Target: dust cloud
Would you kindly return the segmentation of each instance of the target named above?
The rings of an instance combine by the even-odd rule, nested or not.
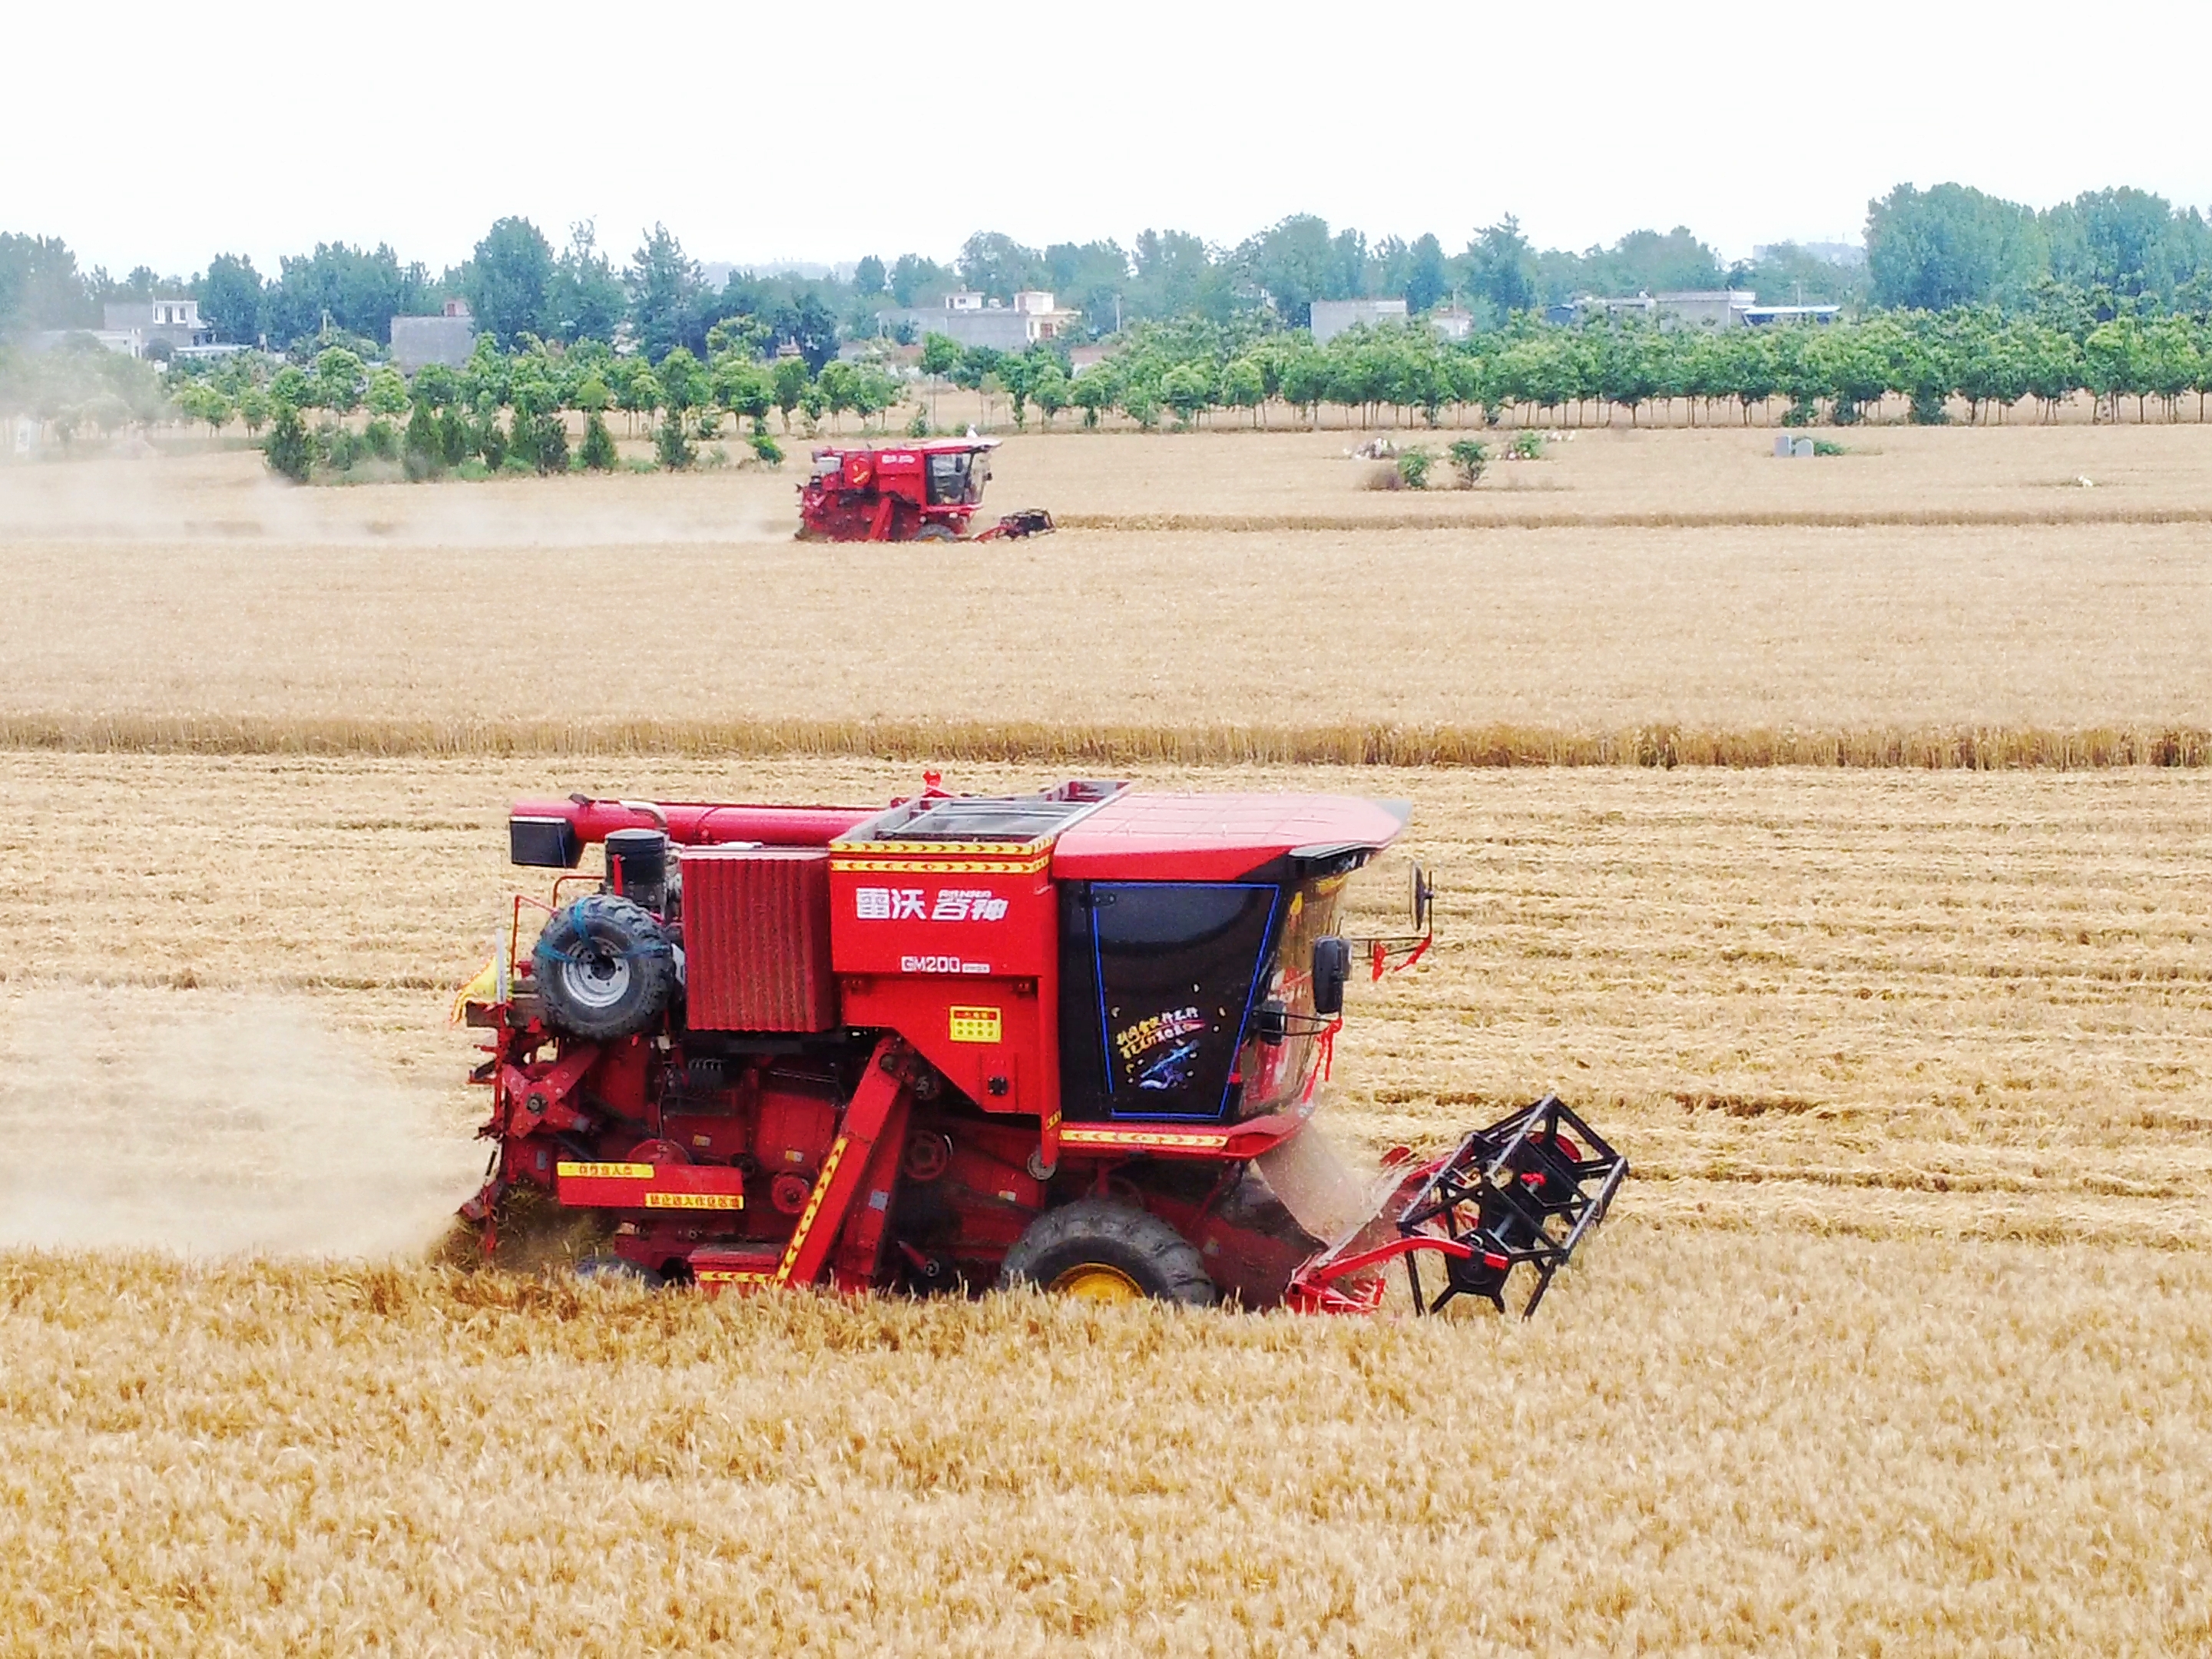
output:
[[[433,1243],[482,1171],[482,1149],[440,1121],[434,1101],[393,1083],[301,1000],[255,995],[84,988],[33,989],[0,1006],[0,1248],[155,1248],[194,1257],[252,1254],[368,1259],[420,1251]]]
[[[109,455],[0,466],[0,538],[35,541],[170,544],[179,542],[543,549],[790,541],[798,525],[795,486],[805,475],[801,467],[770,471],[751,466],[678,476],[520,478],[425,484],[395,483],[303,488],[274,478],[256,452],[130,459]]]

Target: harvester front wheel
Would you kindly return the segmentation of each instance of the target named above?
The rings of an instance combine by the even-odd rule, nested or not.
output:
[[[953,542],[958,540],[960,537],[948,526],[936,521],[922,524],[917,530],[914,540],[932,542]]]
[[[1213,1306],[1219,1296],[1197,1249],[1164,1220],[1129,1204],[1086,1198],[1048,1212],[1033,1221],[1009,1251],[1002,1267],[1001,1283],[1007,1287],[1027,1284],[1050,1292],[1090,1300],[1127,1301],[1151,1298],[1194,1306]]]
[[[635,902],[611,894],[593,894],[565,907],[546,924],[533,951],[533,972],[550,1019],[562,1029],[589,1040],[609,1041],[642,1030],[669,1002],[677,981],[673,951],[660,922]]]

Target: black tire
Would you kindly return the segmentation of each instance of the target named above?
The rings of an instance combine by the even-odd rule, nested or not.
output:
[[[913,539],[920,541],[948,543],[958,541],[960,538],[950,526],[939,522],[927,522],[918,528]]]
[[[1109,1285],[1118,1280],[1146,1297],[1196,1307],[1212,1307],[1218,1300],[1218,1290],[1206,1273],[1199,1250],[1166,1222],[1132,1205],[1097,1199],[1083,1199],[1046,1212],[1034,1220],[1006,1255],[1001,1270],[1002,1286],[1032,1285],[1042,1291],[1097,1294],[1078,1289],[1079,1275]]]
[[[661,925],[651,914],[628,899],[605,893],[587,896],[564,908],[546,924],[532,951],[535,981],[550,1020],[560,1029],[589,1040],[608,1041],[641,1031],[668,1006],[677,981],[674,953]]]

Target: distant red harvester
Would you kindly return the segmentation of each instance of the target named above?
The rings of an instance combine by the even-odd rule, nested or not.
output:
[[[1000,441],[972,436],[854,448],[821,447],[813,452],[811,473],[801,489],[801,538],[842,541],[957,540],[966,538],[989,475],[988,455]],[[1042,509],[1025,509],[1006,516],[972,538],[979,541],[1048,533],[1054,528],[1050,514]]]
[[[532,1188],[610,1224],[600,1268],[704,1286],[945,1287],[1022,1282],[1069,1294],[1357,1311],[1379,1304],[1384,1266],[1402,1260],[1420,1311],[1465,1293],[1499,1305],[1516,1268],[1532,1269],[1528,1311],[1607,1207],[1626,1163],[1553,1096],[1419,1162],[1400,1150],[1376,1184],[1354,1177],[1310,1126],[1356,955],[1375,976],[1418,961],[1433,941],[1429,884],[1416,868],[1411,932],[1353,941],[1335,932],[1346,878],[1401,833],[1404,805],[1320,795],[1174,793],[1083,780],[1015,797],[952,796],[931,781],[924,793],[884,809],[657,803],[585,799],[517,803],[509,820],[514,863],[574,871],[587,842],[605,843],[605,874],[558,877],[550,903],[518,897],[507,948],[464,996],[468,1023],[486,1030],[494,1170],[464,1213],[493,1233],[509,1192]],[[521,920],[532,907],[547,919],[526,955]]]

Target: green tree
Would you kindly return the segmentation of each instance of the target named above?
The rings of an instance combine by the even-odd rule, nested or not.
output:
[[[931,399],[930,417],[933,425],[936,418],[936,396],[939,382],[959,370],[963,361],[963,351],[959,343],[950,337],[933,331],[925,335],[919,365],[922,373],[931,379]]]
[[[511,216],[496,220],[476,246],[463,283],[477,325],[504,348],[512,347],[521,335],[546,332],[547,295],[555,265],[553,252],[544,234],[528,219]]]
[[[267,392],[260,387],[249,384],[239,392],[236,401],[240,415],[250,436],[258,436],[261,428],[269,420],[272,412],[272,402]]]
[[[249,258],[223,253],[213,258],[198,286],[201,315],[222,341],[249,345],[256,343],[263,332],[264,284]]]
[[[331,347],[318,354],[314,362],[314,389],[317,405],[343,416],[358,407],[362,394],[363,365],[358,355],[343,347]]]
[[[706,349],[703,278],[697,264],[690,259],[675,237],[658,222],[635,253],[628,277],[631,295],[630,318],[642,350],[655,364],[679,345],[696,352]]]
[[[628,311],[629,296],[609,260],[598,250],[594,226],[587,221],[572,224],[569,245],[555,263],[546,283],[537,331],[545,337],[572,343],[587,340],[611,343]]]
[[[791,356],[778,359],[772,370],[773,400],[782,418],[783,430],[789,432],[792,415],[801,404],[812,382],[803,357]]]
[[[388,368],[379,368],[368,376],[365,404],[373,415],[387,417],[396,416],[407,410],[410,400],[405,382],[398,374]]]
[[[1948,182],[1924,191],[1900,184],[1887,197],[1869,204],[1867,232],[1868,261],[1875,302],[1886,307],[1939,311],[1962,305],[2017,302],[2048,269],[2047,242],[2033,210]]]
[[[1071,389],[1066,374],[1056,359],[1046,357],[1030,379],[1030,393],[1043,414],[1046,426],[1048,429],[1057,415],[1069,404]]]

